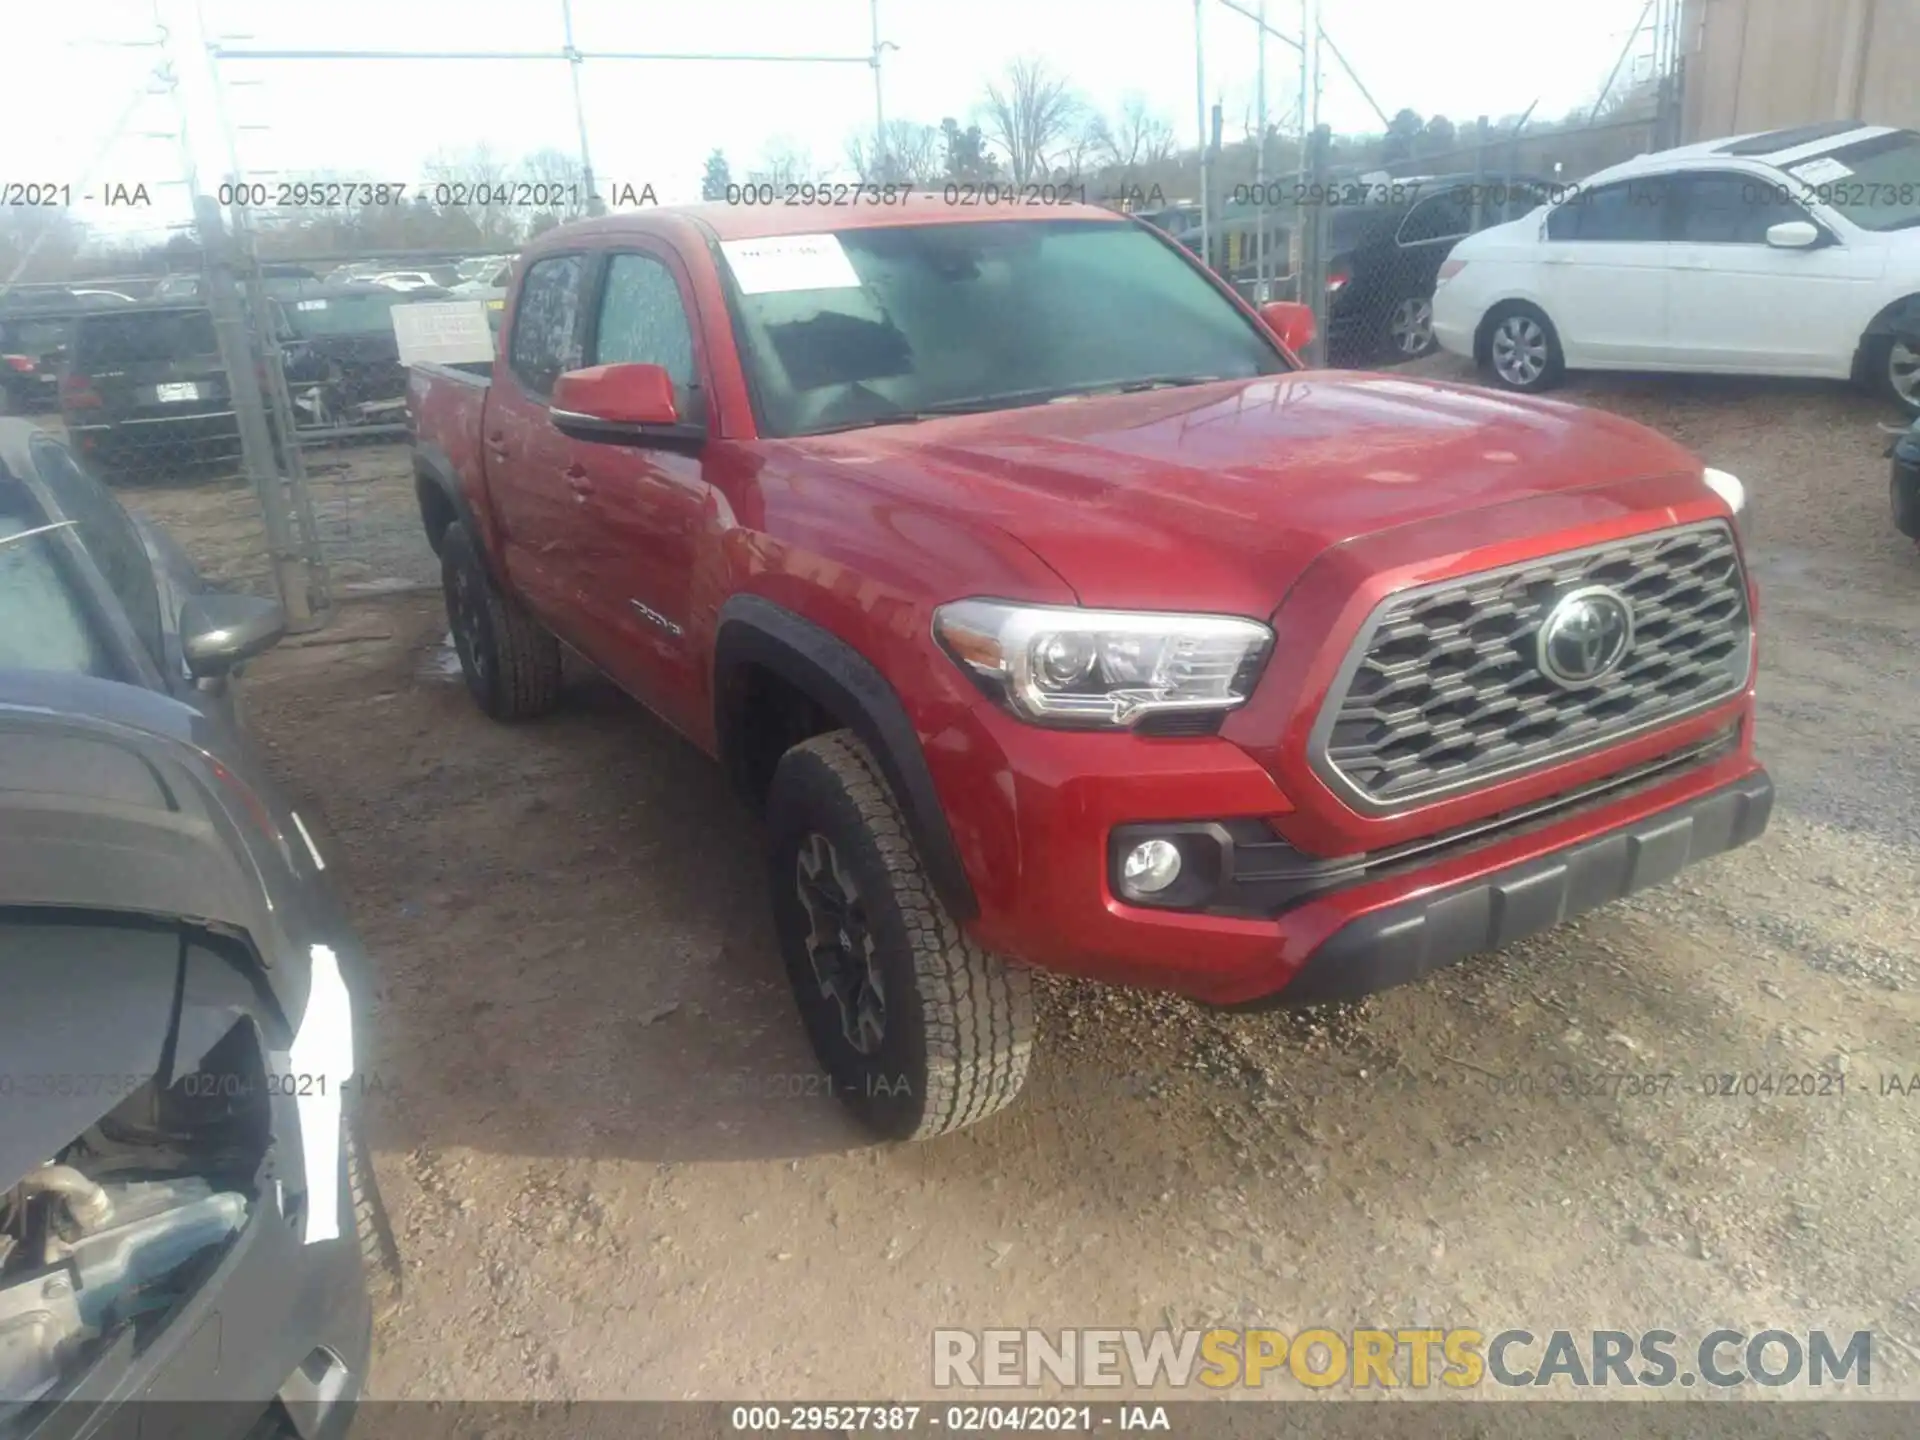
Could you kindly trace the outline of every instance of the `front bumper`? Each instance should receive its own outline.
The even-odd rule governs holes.
[[[370,1364],[372,1317],[344,1163],[340,1175],[342,1232],[336,1239],[304,1245],[298,1215],[282,1216],[268,1187],[214,1270],[144,1349],[135,1354],[129,1333],[109,1347],[61,1400],[35,1412],[20,1440],[161,1440],[217,1440],[252,1436],[277,1395],[304,1392],[300,1376],[325,1377],[331,1404],[301,1408],[295,1417],[300,1440],[340,1440],[348,1431]]]
[[[1745,737],[1752,711],[1743,704],[1732,742],[1621,788],[1602,790],[1400,856],[1276,898],[1263,890],[1235,913],[1129,904],[1113,891],[1115,841],[1159,817],[1213,817],[1238,835],[1251,823],[1286,822],[1293,807],[1251,757],[1224,739],[1151,745],[1125,737],[1099,737],[1110,763],[1091,765],[1092,746],[1073,756],[1079,773],[1051,781],[1030,778],[1043,766],[1030,752],[1018,767],[1005,826],[989,826],[977,798],[961,841],[982,907],[969,930],[982,945],[1018,963],[1112,983],[1175,991],[1213,1005],[1310,1003],[1377,990],[1551,926],[1611,899],[1663,882],[1681,867],[1752,840],[1767,824],[1773,787]],[[1056,776],[1068,757],[1052,753],[1060,737],[1033,735],[1007,736],[1045,753]],[[1667,743],[1667,754],[1701,745],[1724,718],[1703,717],[1699,733]]]
[[[1473,359],[1474,339],[1474,326],[1466,318],[1443,311],[1441,303],[1436,297],[1433,318],[1433,333],[1436,344],[1447,353]]]
[[[1295,1005],[1349,999],[1405,983],[1476,953],[1499,949],[1614,900],[1668,881],[1688,865],[1746,844],[1761,835],[1770,816],[1775,791],[1767,772],[1757,768],[1743,778],[1683,804],[1482,875],[1370,911],[1344,925],[1326,940],[1275,997],[1276,1004]]]

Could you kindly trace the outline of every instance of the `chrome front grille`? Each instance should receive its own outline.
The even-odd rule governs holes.
[[[1396,810],[1558,761],[1690,714],[1740,692],[1751,665],[1746,583],[1730,528],[1714,520],[1392,594],[1363,627],[1311,735],[1311,760],[1318,774],[1349,802],[1370,813]],[[1560,598],[1590,585],[1611,587],[1632,609],[1632,644],[1613,670],[1582,688],[1566,688],[1542,671],[1539,656],[1539,630]]]

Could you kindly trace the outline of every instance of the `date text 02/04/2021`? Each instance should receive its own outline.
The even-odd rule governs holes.
[[[652,182],[615,181],[592,193],[577,182],[458,180],[426,183],[355,181],[244,181],[223,182],[214,193],[218,204],[248,208],[281,209],[394,206],[424,199],[436,206],[553,210],[578,209],[597,202],[616,208],[651,207],[661,203]]]
[[[804,1404],[733,1405],[727,1417],[729,1432],[898,1433],[933,1429],[950,1433],[994,1435],[1010,1431],[1053,1433],[1091,1433],[1098,1430],[1169,1432],[1172,1428],[1165,1406],[1146,1404],[1075,1405],[1052,1403],[961,1404],[942,1406],[877,1403]]]

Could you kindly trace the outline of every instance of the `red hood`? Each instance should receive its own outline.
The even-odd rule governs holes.
[[[1506,508],[1484,518],[1487,543],[1612,519],[1636,505],[1604,487],[1662,476],[1698,476],[1700,461],[1653,430],[1606,413],[1467,387],[1351,372],[1312,371],[1182,390],[1084,400],[794,441],[806,454],[907,501],[988,519],[1032,548],[1090,605],[1267,614],[1312,561],[1343,541],[1469,512]]]

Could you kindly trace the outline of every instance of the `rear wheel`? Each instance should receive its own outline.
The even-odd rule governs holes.
[[[1385,319],[1384,348],[1389,358],[1401,361],[1417,359],[1431,353],[1435,347],[1431,297],[1416,294],[1403,297],[1392,306]]]
[[[1880,336],[1868,344],[1865,357],[1865,378],[1874,389],[1890,398],[1910,415],[1920,415],[1920,337]]]
[[[898,806],[866,747],[848,731],[835,731],[789,749],[776,769],[768,799],[769,871],[776,928],[798,1007],[817,1057],[841,1099],[870,1131],[888,1140],[925,1140],[977,1122],[1012,1102],[1024,1083],[1033,1048],[1034,1016],[1029,976],[968,940],[932,889]]]
[[[1478,351],[1483,371],[1500,387],[1525,393],[1535,393],[1553,388],[1564,380],[1564,356],[1555,330],[1545,315],[1532,305],[1512,304],[1496,308],[1483,323]]]
[[[514,601],[500,592],[485,568],[464,525],[456,523],[447,528],[441,543],[443,594],[465,684],[481,709],[496,720],[517,720],[544,714],[557,706],[562,676],[562,658],[558,641]]]

